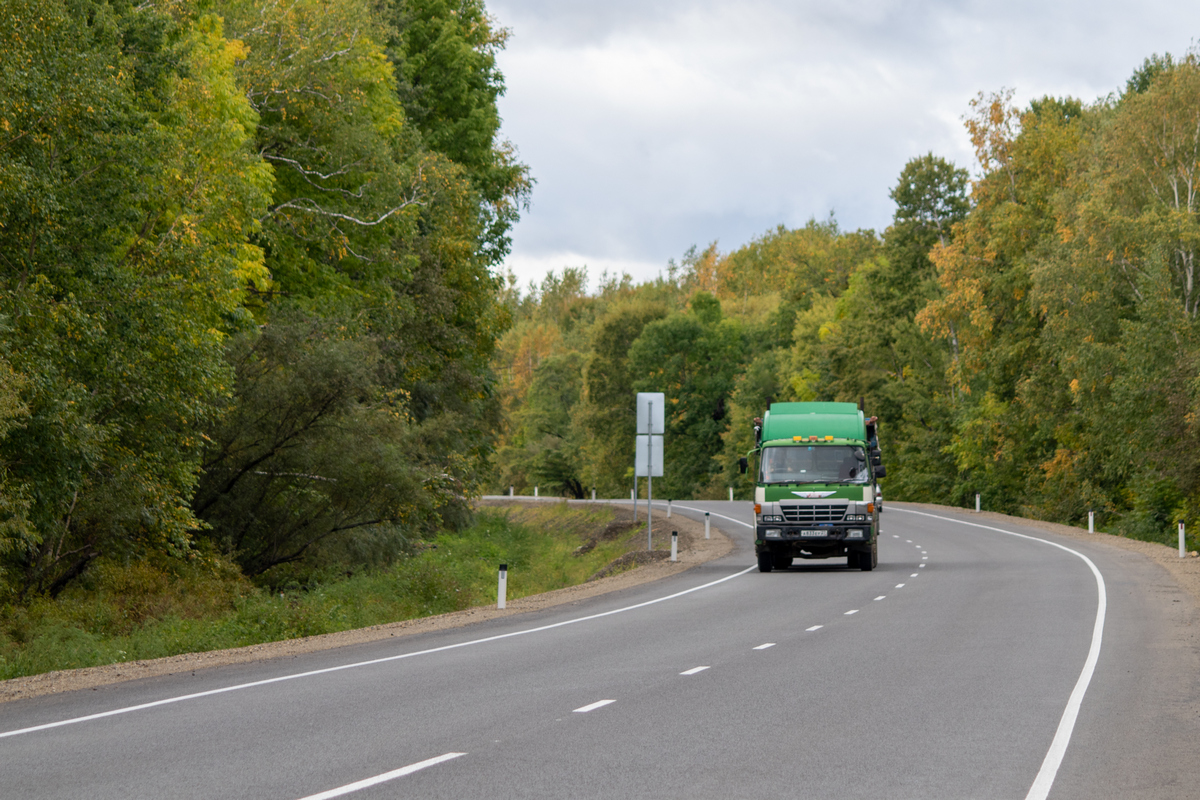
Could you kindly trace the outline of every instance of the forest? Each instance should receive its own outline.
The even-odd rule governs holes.
[[[0,11],[0,355],[0,603],[55,596],[109,564],[203,562],[273,584],[389,562],[426,537],[464,525],[484,481],[497,414],[490,361],[497,338],[510,324],[497,276],[533,181],[500,131],[496,100],[505,88],[494,58],[507,37],[478,0],[296,0],[286,3],[226,0],[5,0]]]
[[[1017,109],[1011,89],[978,94],[962,117],[977,157],[972,172],[932,153],[910,159],[891,190],[895,217],[884,232],[842,230],[833,216],[793,229],[780,226],[729,252],[694,247],[653,281],[635,285],[625,276],[602,275],[592,292],[585,268],[567,267],[523,291],[510,284],[505,299],[514,321],[497,346],[496,367],[504,424],[496,450],[493,490],[585,496],[628,497],[633,485],[634,394],[662,390],[668,399],[665,476],[655,483],[656,498],[752,498],[751,478],[737,474],[736,461],[753,447],[751,421],[775,401],[832,400],[862,402],[878,418],[889,476],[883,481],[887,498],[971,507],[978,492],[984,509],[1079,525],[1093,511],[1102,530],[1163,541],[1181,519],[1193,530],[1200,516],[1200,367],[1198,255],[1200,230],[1200,62],[1195,54],[1149,57],[1119,90],[1094,102],[1048,96]]]
[[[629,497],[636,391],[665,391],[670,407],[662,498],[751,496],[735,462],[752,447],[750,421],[775,400],[861,400],[881,421],[889,499],[968,505],[979,492],[987,509],[1073,523],[1095,509],[1103,529],[1144,538],[1164,537],[1176,520],[1200,518],[1199,336],[1200,60],[1154,55],[1109,96],[1093,102],[1047,97],[1017,109],[1008,90],[976,96],[963,117],[978,159],[971,172],[932,153],[911,159],[890,191],[896,214],[886,231],[843,230],[832,215],[797,228],[778,227],[731,251],[694,246],[649,283],[569,265],[524,288],[504,269],[512,227],[530,199],[534,176],[501,134],[496,102],[506,87],[495,60],[508,35],[479,0],[148,0],[5,0],[0,35],[0,411],[0,605],[11,611],[141,563],[168,575],[185,563],[269,588],[307,587],[392,564],[471,524],[475,499],[488,492]]]

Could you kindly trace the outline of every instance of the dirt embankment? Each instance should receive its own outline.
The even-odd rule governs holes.
[[[633,549],[604,568],[584,584],[508,601],[503,611],[489,605],[446,614],[323,635],[216,651],[182,654],[177,656],[41,674],[0,682],[0,702],[89,688],[135,679],[189,672],[201,669],[295,655],[457,627],[574,602],[667,577],[728,554],[734,546],[731,540],[713,526],[710,539],[704,539],[704,525],[677,515],[668,520],[656,511],[653,537],[654,551]],[[586,537],[581,549],[604,538],[624,534],[633,522],[629,508],[615,506],[616,521]],[[669,562],[670,532],[679,532],[678,563]],[[481,504],[489,506],[519,505],[533,501],[488,501]],[[644,545],[644,539],[635,535],[632,541]]]

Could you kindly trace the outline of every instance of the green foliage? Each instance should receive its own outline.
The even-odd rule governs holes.
[[[443,154],[462,167],[483,201],[479,208],[483,218],[481,252],[490,264],[497,264],[509,251],[508,231],[527,202],[532,183],[527,167],[516,160],[515,148],[509,142],[497,140],[500,124],[496,103],[504,91],[504,80],[496,66],[496,56],[510,34],[489,16],[481,0],[401,0],[392,6],[392,20],[396,32],[389,41],[388,54],[397,66],[400,98],[409,121],[418,128],[428,148]]]
[[[465,523],[491,454],[498,411],[489,363],[496,340],[509,322],[492,272],[530,181],[497,132],[496,99],[504,85],[493,58],[505,37],[492,29],[481,4],[378,4],[357,0],[266,5],[237,0],[131,3],[96,0],[14,1],[0,11],[0,289],[0,594],[60,594],[101,558],[186,555],[198,544],[210,543],[254,575],[286,563],[292,575],[333,561],[383,563],[416,538]],[[405,111],[418,85],[431,110],[414,122]],[[464,81],[473,87],[469,102],[454,100]]]
[[[666,401],[665,465],[660,497],[688,497],[719,480],[721,465],[716,459],[722,448],[722,436],[728,424],[726,404],[746,354],[745,340],[741,325],[736,320],[723,319],[719,301],[704,292],[693,295],[689,313],[677,313],[647,324],[628,350],[629,368],[635,391],[663,391]]]
[[[308,582],[254,586],[242,577],[236,565],[212,554],[184,560],[169,558],[122,561],[101,558],[81,581],[64,591],[56,601],[38,597],[23,606],[0,606],[0,680],[42,672],[240,646],[364,627],[495,603],[497,564],[509,564],[508,596],[512,599],[581,583],[629,548],[628,535],[597,537],[614,516],[607,508],[569,508],[564,505],[533,509],[483,510],[474,525],[460,532],[438,534],[427,548],[388,567],[347,576],[332,570],[326,577],[310,576]]]
[[[261,253],[247,242],[270,187],[270,173],[249,147],[257,117],[237,90],[232,71],[242,48],[223,39],[212,17],[178,18],[154,7],[14,2],[5,5],[0,45],[7,54],[0,75],[0,193],[0,319],[7,321],[0,352],[19,379],[18,397],[27,417],[0,441],[0,461],[7,466],[4,528],[23,531],[8,560],[20,591],[58,592],[99,556],[147,548],[186,553],[196,521],[188,507],[206,427],[215,420],[230,380],[219,329],[240,309],[243,284],[263,277]]]

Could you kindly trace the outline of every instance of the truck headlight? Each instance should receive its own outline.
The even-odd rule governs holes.
[[[847,538],[863,538],[863,529],[852,529],[847,532]]]
[[[761,521],[765,523],[781,523],[784,521],[782,516],[776,515],[761,515]]]

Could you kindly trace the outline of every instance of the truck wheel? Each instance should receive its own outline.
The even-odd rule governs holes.
[[[771,553],[767,552],[762,552],[757,555],[758,568],[760,572],[767,573],[771,572],[773,567],[773,557]]]
[[[863,571],[872,571],[877,565],[877,542],[873,542],[870,551],[859,553],[859,568]]]
[[[791,568],[793,559],[790,553],[773,553],[773,568],[782,570]]]
[[[848,550],[847,555],[847,568],[854,569],[859,567],[859,552],[854,550]]]

